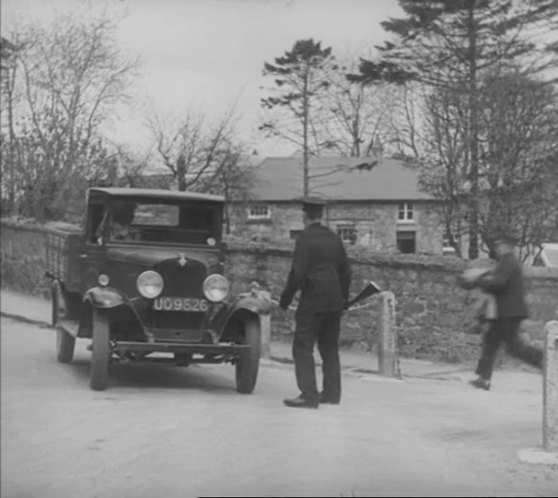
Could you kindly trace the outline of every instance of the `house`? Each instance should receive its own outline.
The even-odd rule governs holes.
[[[380,158],[323,157],[310,159],[309,168],[309,194],[326,199],[325,220],[328,226],[339,234],[345,243],[369,247],[375,250],[409,253],[444,253],[444,230],[438,213],[439,201],[418,189],[418,167],[404,160]],[[254,170],[253,187],[248,201],[236,201],[231,212],[231,233],[251,239],[294,239],[303,228],[301,205],[303,190],[302,158],[298,157],[272,157],[264,159]]]
[[[542,243],[542,249],[540,253],[534,262],[534,266],[541,266],[551,268],[558,268],[558,243]]]

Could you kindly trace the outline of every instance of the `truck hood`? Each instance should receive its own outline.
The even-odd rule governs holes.
[[[160,264],[165,261],[176,261],[185,260],[184,264],[197,265],[202,264],[207,267],[213,266],[219,262],[218,250],[213,250],[209,251],[205,250],[186,249],[178,247],[176,248],[145,248],[133,247],[127,248],[120,247],[107,249],[106,257],[114,261],[119,261],[147,266],[154,266]]]

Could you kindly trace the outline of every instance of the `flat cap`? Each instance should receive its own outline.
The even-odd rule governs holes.
[[[303,210],[316,210],[323,209],[326,203],[324,199],[317,197],[311,196],[307,196],[302,199],[302,202]]]

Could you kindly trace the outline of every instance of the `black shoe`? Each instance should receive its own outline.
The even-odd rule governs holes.
[[[469,384],[477,388],[482,389],[488,391],[490,388],[490,381],[479,377],[478,378],[470,381]]]
[[[327,396],[323,393],[320,393],[320,395],[319,400],[320,404],[331,404],[335,405],[339,404],[340,400],[339,399],[335,399]]]
[[[318,402],[313,402],[309,400],[302,395],[299,395],[298,397],[291,399],[285,399],[284,402],[285,405],[290,407],[309,408],[318,408]]]

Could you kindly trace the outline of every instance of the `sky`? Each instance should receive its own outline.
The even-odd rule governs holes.
[[[104,131],[113,140],[144,150],[149,147],[150,137],[143,124],[147,113],[176,114],[191,108],[204,112],[211,118],[216,118],[235,102],[240,117],[239,136],[251,149],[257,149],[260,155],[284,155],[292,152],[292,145],[265,139],[257,130],[262,118],[258,101],[265,95],[261,87],[267,83],[262,74],[263,65],[291,49],[296,40],[311,38],[333,48],[333,54],[342,55],[348,53],[366,55],[373,47],[387,38],[379,23],[401,13],[397,0],[105,0],[109,8],[126,14],[119,24],[118,36],[123,49],[131,56],[138,56],[141,62],[140,73],[134,89],[134,107],[118,112],[118,119]],[[3,33],[16,20],[46,20],[53,12],[83,8],[84,0],[1,0]],[[102,0],[89,0],[97,9]]]

